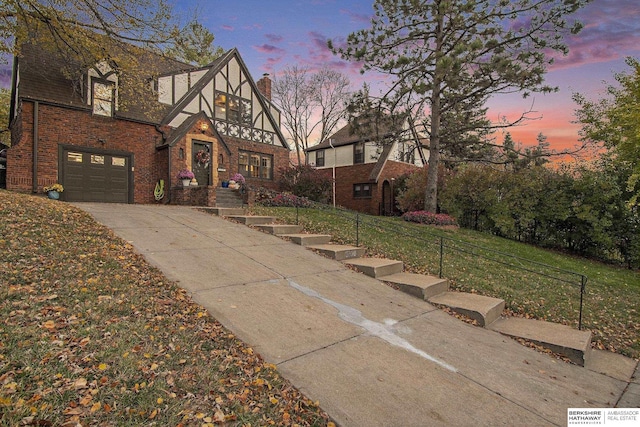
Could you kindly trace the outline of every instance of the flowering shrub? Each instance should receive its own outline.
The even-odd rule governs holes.
[[[242,174],[238,173],[236,173],[229,179],[232,180],[239,184],[245,184],[245,178]]]
[[[273,197],[265,199],[260,202],[263,206],[276,207],[310,207],[312,203],[309,199],[302,197],[297,196],[290,193],[279,193]]]
[[[195,176],[192,171],[191,171],[187,169],[180,170],[177,176],[178,179],[193,179]]]
[[[56,191],[60,193],[64,191],[64,189],[62,185],[58,183],[55,183],[54,185],[48,186],[43,187],[43,191],[46,193],[50,191]]]
[[[405,221],[414,222],[424,224],[440,226],[457,225],[455,218],[452,217],[446,214],[436,214],[426,211],[411,211],[403,214],[402,217]]]

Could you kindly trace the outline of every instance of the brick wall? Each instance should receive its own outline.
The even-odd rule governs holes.
[[[375,163],[363,164],[340,167],[336,167],[336,204],[343,207],[365,213],[376,215],[380,214],[383,197],[383,184],[384,180],[390,180],[405,173],[418,169],[418,167],[410,164],[392,161],[387,161],[383,169],[378,178],[378,182],[370,182],[369,179],[371,172],[375,166]],[[369,184],[371,187],[371,197],[367,198],[359,197],[354,199],[353,192],[353,188],[354,184]],[[332,168],[318,169],[317,171],[323,175],[331,179],[332,175]]]
[[[59,181],[58,158],[59,146],[63,145],[100,150],[105,152],[114,151],[133,154],[134,180],[134,203],[154,203],[153,190],[158,179],[162,178],[155,148],[161,136],[154,126],[110,118],[94,116],[88,111],[69,109],[40,103],[38,107],[38,147],[37,186],[39,191],[45,186]],[[8,151],[7,188],[15,191],[28,192],[32,191],[33,153],[33,120],[34,102],[22,102],[21,123],[16,123],[22,130]]]

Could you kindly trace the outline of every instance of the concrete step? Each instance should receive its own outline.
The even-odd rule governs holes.
[[[275,221],[275,217],[267,216],[262,216],[240,215],[231,215],[227,217],[246,225],[250,225],[269,224]]]
[[[386,276],[381,280],[391,283],[396,286],[402,291],[409,294],[424,300],[434,296],[448,291],[448,281],[445,279],[441,279],[433,276],[409,273],[400,273]]]
[[[374,278],[378,278],[403,272],[403,263],[400,261],[377,258],[354,258],[356,259],[344,260],[343,263],[350,266],[363,273]]]
[[[218,187],[216,190],[216,207],[243,207],[243,199],[239,192],[235,190],[226,188]]]
[[[522,338],[549,349],[568,358],[573,362],[580,366],[584,366],[590,354],[591,344],[591,333],[588,331],[580,331],[565,325],[538,320],[512,317],[499,319],[491,325],[489,329],[499,332],[505,335],[518,338]]]
[[[493,298],[475,294],[459,292],[447,292],[433,296],[427,299],[431,303],[445,306],[450,308],[456,312],[467,316],[477,321],[483,327],[491,324],[499,318],[505,307],[505,303],[502,299]]]
[[[247,211],[243,208],[219,207],[203,207],[199,209],[201,210],[215,215],[221,216],[244,215]]]
[[[299,233],[302,231],[303,227],[299,225],[279,224],[260,224],[256,226],[263,231],[273,234],[278,236],[283,235]]]
[[[322,234],[284,234],[279,237],[289,238],[293,242],[302,246],[317,245],[328,244],[331,240],[331,236]]]
[[[322,244],[320,245],[309,245],[306,247],[317,251],[330,258],[340,261],[356,258],[362,258],[365,254],[365,250],[366,249],[348,245],[328,244]]]

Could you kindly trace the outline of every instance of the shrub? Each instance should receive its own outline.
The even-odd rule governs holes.
[[[278,182],[279,189],[284,192],[289,192],[301,197],[304,197],[314,201],[325,201],[329,196],[332,185],[331,179],[321,174],[318,170],[308,165],[301,165],[293,167],[280,168],[280,178]]]
[[[426,211],[413,211],[404,213],[401,217],[406,221],[418,223],[423,224],[441,226],[457,225],[455,218],[452,217],[446,214],[436,214]]]
[[[299,197],[293,194],[289,193],[279,193],[273,197],[264,199],[259,203],[264,206],[275,207],[310,207],[313,203],[308,199],[303,197]]]

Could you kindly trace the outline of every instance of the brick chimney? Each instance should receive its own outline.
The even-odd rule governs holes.
[[[271,85],[272,83],[268,73],[264,73],[262,78],[258,81],[256,83],[258,89],[270,102],[271,100]]]

